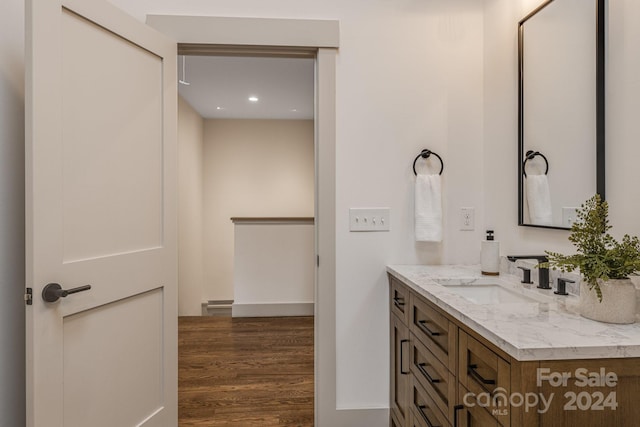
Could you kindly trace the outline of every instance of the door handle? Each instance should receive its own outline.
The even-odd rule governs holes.
[[[428,366],[424,363],[420,363],[417,365],[418,369],[429,382],[429,383],[433,384],[440,383],[440,379],[438,379],[431,377],[429,373],[426,370],[426,366]]]
[[[458,427],[458,411],[464,408],[464,406],[460,404],[454,406],[454,422],[453,427]]]
[[[433,331],[429,329],[426,325],[426,320],[420,320],[417,322],[417,326],[424,332],[429,335],[434,336],[439,336],[442,334],[439,332]]]
[[[54,283],[49,283],[43,288],[42,295],[43,300],[47,302],[56,302],[58,299],[67,297],[68,295],[80,292],[90,290],[92,285],[87,285],[74,288],[66,290],[62,288],[60,284]]]
[[[468,364],[468,372],[474,379],[482,384],[487,385],[495,385],[496,381],[492,379],[486,379],[480,375],[477,371],[478,365],[474,364],[470,364],[469,366]]]
[[[410,373],[410,371],[404,371],[403,366],[404,355],[403,352],[403,344],[405,343],[409,343],[409,341],[408,339],[404,339],[400,341],[400,373],[404,375],[405,375]]]

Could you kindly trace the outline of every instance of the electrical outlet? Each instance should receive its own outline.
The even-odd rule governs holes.
[[[390,208],[350,208],[349,212],[350,220],[350,231],[354,232],[375,231],[390,231]]]
[[[563,207],[562,210],[562,226],[570,228],[577,218],[577,212],[579,208],[575,207]]]
[[[466,231],[470,231],[475,229],[475,207],[463,207],[460,211],[460,230]]]

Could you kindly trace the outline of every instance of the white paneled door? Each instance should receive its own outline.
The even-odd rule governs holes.
[[[27,418],[29,427],[80,427],[177,426],[177,375],[176,84],[176,44],[103,0],[27,0],[27,230],[27,291],[32,290],[32,304],[27,306]],[[58,285],[49,286],[45,301],[43,291],[50,282]],[[62,292],[81,287],[77,293]]]

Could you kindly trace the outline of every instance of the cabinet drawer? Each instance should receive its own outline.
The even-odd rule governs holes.
[[[453,415],[453,409],[455,398],[455,388],[456,384],[454,374],[428,350],[426,346],[414,338],[411,341],[411,349],[410,356],[412,373],[416,379],[433,399],[438,408],[451,419]]]
[[[415,378],[412,378],[411,385],[411,397],[412,427],[451,427],[447,417],[440,411],[434,401]]]
[[[409,325],[411,330],[417,339],[421,341],[451,372],[455,371],[455,363],[457,332],[457,327],[452,323],[434,307],[420,298],[414,295],[411,300],[410,320]]]
[[[483,396],[485,403],[488,399],[491,404],[487,408],[500,422],[504,427],[510,427],[510,409],[507,402],[510,396],[510,364],[480,342],[464,332],[460,330],[459,343],[460,352],[459,363],[459,381],[473,396]],[[468,401],[475,400],[467,397]]]
[[[390,311],[403,321],[403,323],[408,324],[409,316],[409,289],[396,279],[389,275],[390,287]]]
[[[474,403],[464,405],[457,415],[458,419],[457,421],[458,425],[453,427],[500,427],[499,423],[488,411]],[[462,386],[459,387],[459,402],[465,402],[465,395],[469,392]]]

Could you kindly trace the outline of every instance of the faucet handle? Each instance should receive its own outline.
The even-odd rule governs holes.
[[[522,270],[523,270],[523,278],[521,282],[522,283],[528,284],[532,284],[533,283],[531,280],[531,269],[522,266],[518,266],[516,267]]]
[[[558,278],[557,290],[553,292],[555,293],[553,294],[562,295],[569,295],[566,291],[566,283],[575,283],[575,281],[573,280],[568,279],[564,278]]]

